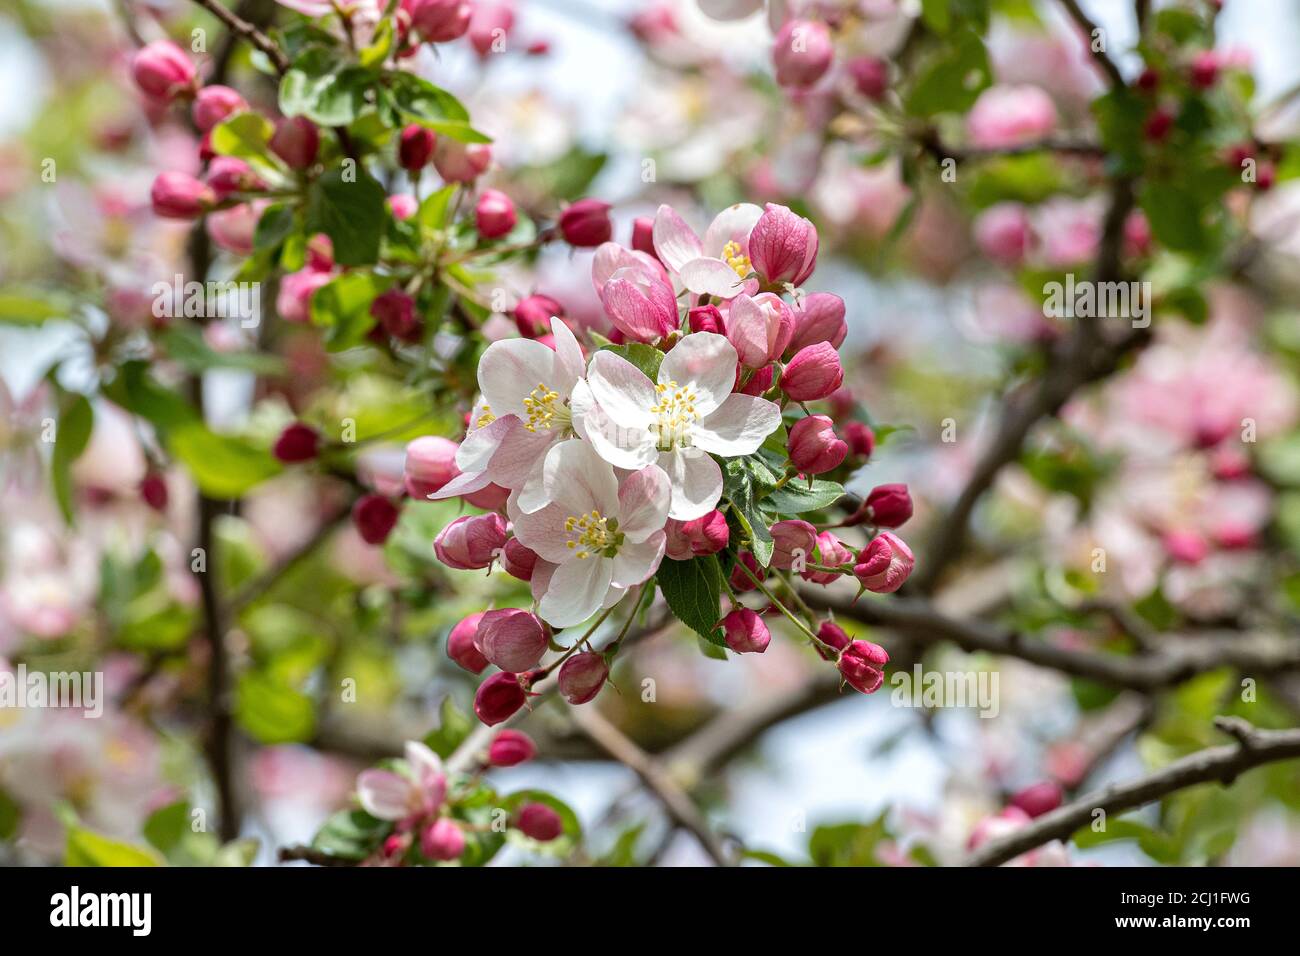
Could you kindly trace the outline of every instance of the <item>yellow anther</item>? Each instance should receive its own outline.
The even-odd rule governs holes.
[[[495,421],[496,417],[491,411],[487,404],[482,407],[482,413],[476,421],[476,425],[480,428],[485,427]]]
[[[748,276],[753,270],[750,259],[744,254],[741,245],[733,240],[726,243],[722,251],[722,258],[737,274],[741,278]]]
[[[561,401],[559,394],[542,383],[538,383],[529,396],[523,399],[523,405],[527,420],[524,425],[529,431],[550,430],[557,425],[567,426],[569,420],[567,410]]]
[[[610,520],[601,515],[599,511],[594,510],[587,514],[568,517],[565,522],[565,531],[574,536],[565,545],[570,549],[575,550],[575,556],[580,559],[585,559],[595,554],[605,553],[617,548],[623,537],[611,524]]]
[[[691,387],[681,388],[674,380],[656,385],[659,401],[650,407],[649,412],[657,418],[650,424],[649,430],[657,435],[657,447],[662,450],[691,446],[690,427],[701,418],[695,407],[697,396]]]

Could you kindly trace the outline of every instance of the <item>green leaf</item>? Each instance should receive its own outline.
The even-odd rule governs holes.
[[[239,723],[252,737],[264,744],[302,742],[311,738],[315,725],[315,707],[310,697],[263,674],[254,671],[243,674],[239,679],[235,716]]]
[[[121,366],[116,377],[103,388],[104,394],[117,404],[148,421],[163,435],[172,430],[198,421],[198,415],[189,403],[176,392],[159,384],[150,376],[148,364],[142,361],[130,361]]]
[[[1134,820],[1124,819],[1108,819],[1104,830],[1099,832],[1092,830],[1091,826],[1082,828],[1074,833],[1071,839],[1078,848],[1085,849],[1116,841],[1135,840],[1142,851],[1159,863],[1172,864],[1179,862],[1179,854],[1176,842],[1171,835],[1151,828]]]
[[[727,459],[724,466],[724,491],[732,506],[732,511],[741,526],[741,530],[750,541],[750,549],[762,567],[769,565],[774,549],[774,544],[768,526],[768,520],[758,506],[756,496],[775,485],[775,479],[760,460],[753,456]]]
[[[297,59],[281,80],[279,90],[279,103],[282,114],[289,117],[303,116],[323,126],[345,126],[355,119],[366,105],[365,92],[376,85],[376,72],[361,66],[345,66],[340,69],[328,51],[314,46]]]
[[[629,362],[643,372],[653,383],[657,381],[658,371],[664,357],[664,353],[646,343],[633,342],[628,344],[606,346],[601,350],[613,352]]]
[[[375,818],[360,809],[339,811],[328,818],[311,843],[314,849],[342,859],[361,860],[376,849],[392,827],[390,823]]]
[[[882,814],[870,824],[850,823],[817,827],[809,838],[809,853],[814,865],[825,867],[864,866],[878,866],[882,865],[876,854],[879,844],[891,837],[884,823],[886,814]]]
[[[146,849],[106,837],[78,826],[71,826],[68,831],[65,853],[64,865],[72,867],[147,867],[158,866],[161,862],[156,856]]]
[[[21,806],[5,791],[0,788],[0,840],[9,840],[16,834],[22,815]]]
[[[230,116],[218,123],[211,131],[211,145],[214,153],[243,159],[261,173],[279,174],[283,172],[283,163],[270,151],[269,142],[275,128],[269,119],[257,112],[245,111]]]
[[[491,138],[470,126],[468,112],[462,103],[451,93],[412,73],[402,72],[389,74],[391,81],[390,89],[397,108],[403,116],[452,139],[465,143],[491,143]]]
[[[434,230],[439,230],[446,227],[450,218],[451,202],[457,187],[453,185],[447,185],[432,193],[422,201],[415,217],[421,226]]]
[[[278,249],[296,229],[296,217],[294,208],[284,203],[274,203],[266,208],[260,217],[255,228],[254,239],[254,249],[260,251]]]
[[[284,361],[277,356],[254,352],[225,352],[212,349],[198,330],[191,326],[173,325],[166,329],[161,338],[166,355],[188,370],[200,372],[216,368],[239,369],[261,375],[274,375],[284,371]]]
[[[358,60],[362,67],[373,68],[382,66],[392,49],[395,36],[395,32],[392,19],[385,18],[378,23],[372,35],[370,44],[359,51]]]
[[[71,523],[73,519],[70,467],[81,454],[88,443],[93,426],[94,415],[92,407],[84,395],[68,394],[57,422],[54,447],[51,459],[51,478],[56,499],[66,522]]]
[[[280,464],[266,451],[235,437],[214,433],[201,423],[196,421],[178,427],[168,435],[167,445],[173,457],[184,463],[202,491],[212,498],[235,499],[281,470]]]
[[[190,808],[187,801],[182,800],[165,806],[151,813],[144,823],[143,832],[147,841],[164,855],[170,853],[190,831]]]
[[[308,195],[307,222],[308,232],[325,232],[332,241],[335,260],[341,265],[367,265],[377,261],[388,214],[385,205],[386,194],[384,188],[365,170],[359,167],[347,171],[342,167],[329,171],[313,184]]]
[[[440,707],[440,725],[424,737],[424,743],[442,758],[448,758],[473,730],[474,724],[470,719],[457,705],[453,697],[449,694],[444,698]]]
[[[929,116],[944,112],[964,112],[972,106],[979,94],[992,83],[992,72],[986,50],[980,36],[968,31],[955,36],[942,52],[923,67],[905,102],[908,113],[918,116]]]
[[[771,492],[764,500],[764,504],[782,514],[795,514],[822,509],[834,504],[844,493],[844,487],[837,482],[827,480],[815,479],[810,487],[806,481],[796,477],[784,486]]]
[[[249,837],[231,841],[220,848],[212,861],[212,865],[220,867],[248,867],[252,865],[260,847],[260,841],[256,838]]]
[[[12,290],[0,291],[0,324],[37,326],[50,319],[66,317],[73,308],[72,300],[60,293],[35,290]]]
[[[1139,202],[1149,221],[1154,236],[1162,244],[1175,251],[1200,252],[1207,247],[1207,235],[1202,219],[1202,206],[1196,195],[1180,186],[1172,183],[1147,183],[1139,193]]]
[[[374,300],[391,281],[368,273],[354,272],[339,276],[317,290],[312,297],[310,307],[312,322],[327,329],[326,341],[329,351],[339,351],[355,347],[362,343],[376,321],[369,311]]]
[[[708,642],[720,646],[725,646],[718,624],[722,577],[716,554],[680,561],[664,558],[656,574],[660,589],[674,615]]]
[[[549,793],[538,790],[525,790],[508,795],[501,804],[512,816],[524,805],[530,803],[540,803],[549,807],[559,815],[563,825],[563,833],[554,840],[543,842],[534,841],[513,828],[508,832],[512,841],[535,852],[562,857],[569,855],[582,840],[582,828],[574,811],[565,803]]]

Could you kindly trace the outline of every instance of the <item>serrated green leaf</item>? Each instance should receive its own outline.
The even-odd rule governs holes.
[[[815,479],[810,486],[805,480],[794,478],[789,483],[769,493],[763,500],[764,506],[782,514],[794,514],[823,509],[835,503],[844,493],[844,487],[837,482],[827,480]]]
[[[705,640],[719,646],[725,646],[718,626],[721,589],[721,570],[715,555],[696,557],[686,561],[677,561],[665,558],[660,564],[656,577],[661,591],[673,614]]]
[[[341,167],[329,171],[313,184],[308,194],[307,225],[309,232],[325,232],[332,241],[335,260],[341,265],[367,265],[377,261],[382,237],[388,220],[385,189],[368,173],[360,167],[345,169]]]

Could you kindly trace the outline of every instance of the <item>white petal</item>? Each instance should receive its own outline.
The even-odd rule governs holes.
[[[685,263],[701,255],[702,249],[699,237],[670,206],[661,205],[657,211],[652,230],[653,245],[658,256],[672,272],[678,272]]]
[[[556,347],[555,352],[553,377],[556,381],[549,383],[563,398],[569,397],[577,381],[581,379],[585,372],[585,360],[580,346],[570,327],[561,318],[553,317],[551,325]]]
[[[653,419],[649,410],[657,401],[654,385],[642,371],[620,356],[608,350],[600,350],[592,357],[587,376],[587,381],[597,402],[616,424],[636,428],[645,429]]]
[[[671,494],[671,484],[666,473],[656,465],[650,465],[631,475],[622,482],[619,489],[619,528],[630,542],[641,542],[657,531],[661,531],[666,523]]]
[[[544,480],[544,470],[545,456],[539,456],[535,461],[532,469],[514,497],[516,510],[521,513],[528,514],[536,512],[550,503],[551,499]]]
[[[727,208],[716,216],[706,231],[703,243],[703,254],[708,257],[721,257],[723,249],[728,242],[745,240],[764,211],[759,205],[745,203],[740,203]]]
[[[607,517],[618,514],[618,483],[610,464],[601,459],[589,443],[575,438],[556,444],[547,455],[544,467],[544,481],[551,500],[567,511],[567,515],[582,515],[594,510]]]
[[[431,500],[440,500],[471,493],[486,488],[493,480],[486,470],[479,472],[463,472],[452,479],[441,488],[429,495]]]
[[[551,577],[546,593],[539,604],[538,614],[553,627],[567,627],[583,622],[600,608],[609,591],[614,561],[601,556],[582,560],[571,560],[559,567]]]
[[[552,504],[532,513],[522,513],[514,516],[513,531],[520,542],[534,551],[544,560],[558,564],[571,560],[574,551],[567,547],[568,535],[565,529],[565,523],[570,514],[563,506]]]
[[[780,427],[781,415],[778,405],[761,398],[742,394],[732,394],[713,412],[705,417],[692,428],[692,439],[695,445],[702,450],[726,457],[733,457],[751,454],[756,451],[766,438]]]
[[[729,300],[744,290],[744,283],[731,266],[719,259],[700,257],[685,263],[679,271],[682,284],[692,293],[713,295]]]
[[[439,756],[421,741],[407,741],[404,750],[404,756],[415,772],[417,779],[424,781],[428,775],[443,773],[443,765]]]
[[[540,383],[552,388],[555,369],[555,352],[542,343],[528,339],[508,339],[494,342],[485,350],[478,367],[478,381],[484,398],[492,413],[499,417],[506,414],[523,412],[523,401]]]
[[[669,516],[681,520],[690,520],[707,514],[714,509],[722,494],[723,486],[721,469],[709,455],[700,449],[688,448],[660,454],[659,465],[668,474],[673,488]]]
[[[410,814],[414,785],[410,780],[394,772],[380,769],[367,769],[360,774],[357,781],[357,794],[363,809],[372,816],[385,820],[399,820]]]
[[[583,393],[582,418],[575,417],[575,427],[579,435],[591,443],[593,448],[602,459],[618,468],[635,471],[656,461],[658,453],[654,436],[644,428],[632,428],[620,426],[595,402],[588,389],[579,389]]]
[[[666,544],[666,537],[662,531],[657,531],[642,543],[626,543],[619,550],[613,561],[613,572],[612,583],[619,587],[626,588],[644,582],[656,571],[663,557]]]
[[[660,382],[676,381],[681,386],[692,385],[696,393],[695,409],[702,416],[706,416],[721,404],[731,392],[736,380],[738,357],[735,348],[724,336],[713,333],[701,332],[690,334],[681,339],[666,356],[661,365],[658,377]]]
[[[513,489],[522,487],[558,437],[558,432],[546,430],[530,431],[520,422],[501,437],[500,444],[489,465],[487,472],[493,482],[506,488]]]
[[[513,415],[503,415],[483,427],[471,430],[458,448],[455,457],[457,467],[463,472],[477,472],[486,470],[502,439],[509,430],[519,423],[519,419]]]
[[[529,583],[532,596],[535,602],[539,602],[545,594],[552,576],[559,566],[540,558],[536,563]]]

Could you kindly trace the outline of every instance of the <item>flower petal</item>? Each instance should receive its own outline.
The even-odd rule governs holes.
[[[565,507],[552,503],[533,513],[521,513],[513,516],[513,530],[516,538],[523,544],[538,554],[542,560],[558,564],[570,561],[574,552],[567,547],[568,535],[564,525],[570,513]]]
[[[615,586],[626,588],[644,582],[656,571],[663,558],[666,544],[666,535],[661,530],[654,533],[644,541],[639,543],[626,543],[619,550],[613,561],[613,574],[612,581]]]
[[[587,381],[597,402],[617,425],[638,429],[646,429],[654,418],[649,410],[657,401],[654,385],[642,371],[620,356],[608,350],[601,350],[594,355],[588,368]]]
[[[745,284],[732,267],[720,259],[701,257],[686,262],[679,271],[680,279],[685,288],[694,293],[714,295],[728,300],[745,290]]]
[[[485,350],[478,367],[478,381],[485,400],[492,413],[499,417],[511,413],[519,414],[524,410],[523,401],[539,383],[553,387],[556,353],[542,343],[528,339],[508,339],[494,342]]]
[[[672,488],[668,476],[657,465],[649,465],[624,479],[619,488],[619,528],[630,542],[643,542],[656,531],[661,531],[666,523]]]
[[[549,383],[564,399],[570,396],[577,381],[583,377],[585,370],[585,361],[581,347],[568,324],[558,317],[552,317],[551,327],[555,342],[554,382]]]
[[[583,622],[600,608],[609,590],[615,561],[602,557],[596,557],[583,560],[571,560],[559,567],[551,577],[546,593],[539,603],[538,614],[553,627],[568,627]]]
[[[696,393],[695,409],[703,417],[717,409],[730,393],[735,383],[738,358],[736,349],[724,336],[713,333],[701,332],[688,335],[681,339],[664,358],[657,377],[662,384],[673,380],[681,386],[692,385]]]
[[[586,382],[581,382],[575,391],[573,401],[575,431],[590,443],[599,456],[616,467],[634,471],[653,463],[658,454],[654,437],[647,429],[618,426],[595,400]]]
[[[668,205],[661,205],[657,211],[652,230],[652,235],[655,251],[659,258],[672,272],[678,272],[685,263],[700,256],[702,252],[700,239],[684,220]]]
[[[734,457],[754,453],[767,437],[779,428],[781,421],[780,409],[776,404],[761,398],[737,393],[728,396],[721,406],[698,422],[692,430],[692,441],[701,450],[726,457]]]
[[[731,206],[719,213],[714,219],[706,231],[703,242],[703,254],[708,257],[720,258],[727,243],[733,241],[738,242],[744,248],[750,232],[764,211],[762,207],[748,203],[740,203]]]
[[[394,821],[402,819],[411,812],[414,784],[404,776],[391,771],[372,768],[362,771],[357,780],[357,795],[362,806],[370,815],[379,819]]]
[[[701,517],[714,509],[722,494],[723,484],[721,469],[707,453],[697,448],[686,448],[660,454],[659,465],[668,475],[672,484],[672,495],[669,516],[679,520],[690,520]]]
[[[606,517],[618,514],[618,484],[611,465],[599,457],[589,443],[576,439],[569,439],[554,446],[547,455],[544,467],[544,480],[550,499],[571,515],[582,515],[595,510]]]

